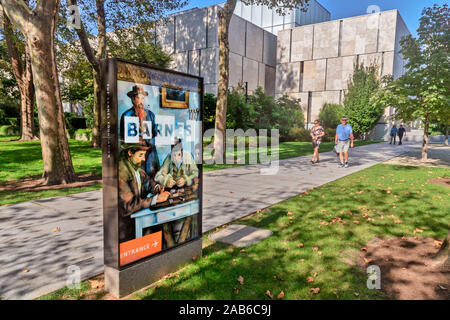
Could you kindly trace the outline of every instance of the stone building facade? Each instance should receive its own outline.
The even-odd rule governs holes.
[[[293,10],[283,17],[264,6],[247,6],[239,2],[230,23],[229,35],[230,49],[230,88],[247,82],[250,93],[259,86],[263,87],[268,94],[275,96],[276,60],[277,37],[274,33],[283,28],[296,26],[302,23],[313,23],[328,20],[330,15],[316,0],[311,0],[310,9],[306,13],[299,10]],[[168,54],[172,55],[173,59],[171,69],[203,77],[206,92],[217,94],[219,67],[218,20],[217,12],[223,6],[221,4],[204,8],[196,8],[171,15],[167,19],[160,21],[155,31],[157,40]]]
[[[276,97],[285,94],[300,99],[307,123],[311,124],[319,115],[322,106],[326,103],[342,103],[348,82],[352,75],[355,64],[362,64],[366,66],[377,64],[381,75],[393,75],[396,79],[404,73],[404,61],[399,52],[401,48],[400,43],[401,38],[409,34],[409,30],[397,10],[376,13],[326,22],[279,31],[277,45]],[[383,139],[388,133],[388,125],[386,117],[393,113],[389,107],[372,134],[372,138]]]

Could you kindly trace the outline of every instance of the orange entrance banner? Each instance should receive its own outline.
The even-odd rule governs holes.
[[[120,266],[125,265],[143,258],[158,252],[162,250],[162,232],[160,231],[126,242],[120,243]]]

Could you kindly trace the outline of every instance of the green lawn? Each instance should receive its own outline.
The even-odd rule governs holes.
[[[23,142],[17,141],[10,141],[19,137],[2,137],[0,140],[0,183],[11,180],[15,180],[27,178],[38,178],[42,175],[43,165],[40,141]],[[69,140],[70,149],[74,168],[77,174],[88,174],[101,175],[101,150],[89,147],[91,142],[74,140]]]
[[[441,168],[412,167],[380,164],[364,170],[287,200],[237,222],[238,223],[273,230],[273,235],[264,241],[246,248],[244,253],[240,248],[213,242],[204,234],[204,249],[202,258],[187,265],[178,272],[133,297],[137,299],[253,299],[260,300],[269,299],[266,293],[268,289],[276,297],[282,290],[285,294],[285,299],[388,299],[382,291],[370,290],[366,287],[367,276],[360,268],[347,263],[358,254],[367,241],[375,237],[386,238],[408,236],[414,236],[416,227],[424,231],[418,235],[442,240],[450,227],[448,216],[450,209],[450,192],[447,187],[428,183],[429,178],[450,177],[450,170]],[[68,292],[66,288],[51,294],[52,299],[65,298],[69,296],[79,297],[79,292],[75,290]],[[321,288],[318,294],[311,293],[311,288]],[[241,276],[245,279],[242,285],[236,280]],[[308,283],[308,277],[312,277],[314,281]]]
[[[0,184],[5,182],[27,178],[38,178],[42,175],[43,165],[41,151],[41,146],[39,141],[23,142],[13,141],[19,137],[6,137],[0,137]],[[85,141],[69,140],[70,147],[74,168],[77,174],[86,174],[101,175],[101,149],[90,148],[90,143]],[[0,205],[10,204],[19,202],[65,195],[100,189],[102,184],[97,184],[87,187],[69,188],[54,190],[35,191],[31,192],[19,191],[0,191]]]
[[[26,142],[13,141],[18,139],[18,137],[4,136],[0,136],[0,184],[5,182],[27,178],[39,178],[42,173],[43,165],[41,151],[41,146],[39,141]],[[101,175],[101,149],[90,148],[90,142],[74,140],[69,140],[69,143],[74,167],[77,174],[86,174]],[[87,187],[70,188],[55,190],[36,191],[30,192],[6,191],[0,191],[0,205],[3,205],[38,199],[60,196],[94,190],[101,189],[101,183]],[[313,153],[311,143],[307,142],[286,142],[280,144],[279,151],[279,155],[280,159],[284,159],[311,154]],[[204,165],[204,172],[210,171],[238,166],[238,164],[226,164],[222,165]],[[331,151],[334,145],[333,143],[323,143],[321,147],[321,152]],[[373,141],[360,141],[355,143],[355,146],[359,146],[374,143]],[[253,150],[246,150],[246,164],[250,153],[256,152]]]

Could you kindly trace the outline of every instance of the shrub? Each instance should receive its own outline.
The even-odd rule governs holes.
[[[250,95],[248,100],[254,111],[252,128],[259,129],[267,129],[278,128],[278,115],[277,117],[278,106],[275,100],[272,96],[267,95],[265,91],[262,87],[259,87]]]
[[[73,138],[77,140],[84,140],[91,141],[92,137],[92,130],[90,129],[79,129],[75,131],[74,134]]]
[[[311,134],[310,136],[310,131],[304,128],[291,128],[289,132],[289,140],[295,142],[308,142],[312,141]]]
[[[335,139],[336,129],[332,128],[325,128],[325,135],[322,139],[323,142],[334,142]]]
[[[74,137],[75,131],[79,129],[86,129],[86,118],[84,117],[77,116],[76,114],[72,113],[67,113],[66,111],[65,116],[66,129],[70,137]]]
[[[245,131],[251,128],[255,128],[255,111],[252,105],[245,103],[245,97],[242,93],[241,88],[233,88],[231,92],[228,93],[226,127],[232,129],[242,129]]]
[[[215,126],[216,111],[217,99],[214,94],[207,93],[204,95],[203,106],[204,104],[203,115],[203,130],[206,131],[206,130],[214,128]]]
[[[320,112],[319,117],[321,124],[324,128],[330,128],[334,129],[340,124],[340,120],[344,114],[344,108],[342,105],[338,104],[330,104],[326,103]]]
[[[305,124],[303,112],[300,104],[301,100],[289,98],[287,95],[284,95],[276,101],[278,107],[274,113],[274,120],[277,122],[275,127],[279,129],[280,133],[280,139],[284,140],[288,139],[291,128],[299,128],[304,127]]]
[[[1,126],[0,127],[0,136],[9,136],[18,135],[19,133],[19,129],[11,125],[3,125]]]

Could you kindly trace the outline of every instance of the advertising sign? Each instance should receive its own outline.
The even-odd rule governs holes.
[[[109,59],[104,62],[104,67],[107,71],[107,95],[106,108],[103,112],[103,183],[105,258],[105,265],[120,269],[156,255],[201,237],[202,137],[201,129],[203,86],[201,78],[118,59]]]

